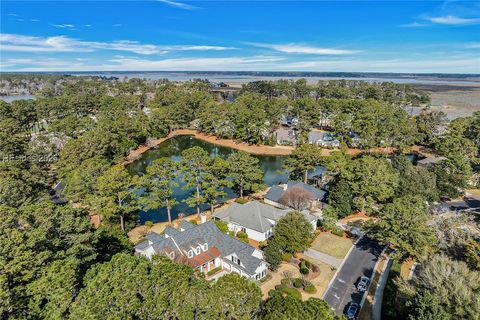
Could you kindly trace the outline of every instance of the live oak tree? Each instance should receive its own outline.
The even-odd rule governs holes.
[[[162,207],[166,208],[168,220],[170,224],[172,223],[171,212],[172,207],[178,203],[173,196],[173,188],[178,187],[178,183],[175,180],[178,175],[179,164],[168,158],[164,157],[155,160],[148,166],[142,184],[145,189],[142,199],[142,203],[145,205],[145,209],[157,209]]]
[[[306,219],[303,214],[295,211],[290,212],[279,220],[274,229],[273,236],[274,240],[278,243],[284,252],[292,253],[301,252],[308,248],[312,235],[313,227]]]
[[[245,191],[258,191],[263,185],[263,173],[259,166],[259,160],[245,152],[240,151],[233,153],[227,158],[228,176],[232,180],[234,188],[239,191],[240,197],[243,197]]]
[[[125,217],[138,209],[138,205],[137,205],[139,181],[134,177],[121,165],[117,165],[112,167],[97,179],[97,187],[98,199],[94,200],[97,206],[100,206],[101,212],[107,216],[107,219],[113,216],[120,218],[120,226],[122,230],[125,230]]]
[[[262,294],[258,285],[251,281],[235,273],[231,273],[221,277],[215,282],[211,288],[211,292],[208,296],[212,299],[207,303],[208,309],[207,314],[210,313],[211,315],[210,319],[253,319],[258,311],[259,305],[262,299]]]
[[[28,319],[51,318],[65,318],[69,305],[78,291],[82,272],[98,259],[96,247],[97,238],[93,230],[85,210],[72,208],[68,205],[62,206],[56,206],[48,202],[42,202],[37,204],[24,206],[16,209],[0,205],[1,220],[0,218],[0,268],[2,272],[0,279],[0,318],[17,318]]]
[[[391,164],[384,158],[378,158],[366,155],[355,159],[349,162],[347,168],[341,173],[341,177],[347,181],[352,191],[354,206],[359,210],[364,210],[367,206],[377,202],[385,202],[394,195],[399,183],[399,174],[393,169]]]
[[[302,177],[304,182],[307,183],[308,171],[313,169],[318,166],[322,163],[321,148],[311,144],[306,143],[298,147],[289,155],[285,161],[284,168],[292,172],[295,177]]]
[[[269,298],[265,302],[259,318],[263,320],[329,320],[342,319],[342,317],[337,317],[334,312],[325,301],[317,298],[310,298],[304,301],[303,300],[294,298],[289,295],[285,296],[280,292],[272,290],[269,294]]]
[[[117,254],[111,261],[93,266],[87,273],[84,280],[84,285],[71,307],[70,319],[198,319],[202,320],[215,319],[251,319],[259,310],[261,299],[261,293],[257,285],[245,278],[235,274],[226,275],[214,283],[209,283],[195,270],[185,265],[178,264],[165,257],[155,256],[152,261],[142,257],[124,254]]]
[[[407,298],[407,308],[409,309],[410,319],[477,319],[480,312],[480,272],[476,271],[470,270],[465,263],[452,260],[444,255],[433,255],[423,262],[421,266],[414,275],[412,281],[408,282],[399,280],[399,289]]]
[[[426,256],[431,250],[435,239],[432,230],[427,224],[429,218],[426,205],[423,198],[419,196],[408,196],[396,199],[391,203],[385,205],[380,211],[377,219],[369,221],[367,228],[369,236],[384,244],[391,243],[401,254],[402,258],[412,257],[418,259]]]

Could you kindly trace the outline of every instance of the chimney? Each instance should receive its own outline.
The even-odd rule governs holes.
[[[207,218],[205,213],[201,213],[200,215],[201,223],[202,224],[206,222]]]
[[[288,187],[289,186],[285,183],[286,184],[282,184],[281,186],[284,191],[286,191]]]

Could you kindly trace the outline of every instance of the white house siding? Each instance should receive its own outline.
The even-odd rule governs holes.
[[[266,234],[266,233],[259,232],[252,229],[246,228],[233,223],[229,223],[228,226],[229,230],[235,232],[235,233],[243,230],[244,229],[248,236],[248,238],[252,239],[256,241],[263,241],[267,239]]]
[[[264,201],[265,204],[269,204],[270,205],[278,208],[282,208],[282,209],[286,207],[276,202],[265,198]]]

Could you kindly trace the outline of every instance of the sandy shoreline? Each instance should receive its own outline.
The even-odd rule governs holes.
[[[138,160],[142,154],[151,149],[156,147],[165,141],[176,136],[187,135],[193,136],[197,139],[221,146],[228,147],[239,150],[258,155],[283,156],[289,155],[295,148],[291,146],[278,146],[256,145],[250,145],[246,143],[236,141],[229,139],[222,139],[215,136],[205,134],[193,129],[180,129],[172,131],[167,137],[152,140],[146,145],[141,145],[136,149],[131,151],[127,157],[119,163],[126,165]]]
[[[227,147],[238,150],[244,151],[248,153],[258,155],[281,156],[287,156],[291,154],[295,148],[292,146],[278,146],[256,145],[250,145],[246,143],[236,141],[229,139],[222,139],[215,136],[205,134],[193,129],[179,129],[173,131],[166,137],[149,141],[148,145],[141,145],[136,149],[131,151],[128,156],[123,159],[119,164],[127,165],[139,159],[144,152],[156,147],[167,140],[176,136],[187,135],[193,136],[197,139],[221,146]],[[353,148],[347,149],[346,153],[350,155],[357,155],[363,152],[374,152],[391,154],[391,153],[395,152],[395,148],[391,147],[379,148],[381,147],[368,150],[355,149]],[[334,151],[339,151],[339,149],[330,149],[322,148],[321,152],[323,156],[329,156]],[[424,154],[425,151],[423,147],[417,146],[413,146],[412,151],[428,156],[430,154]]]

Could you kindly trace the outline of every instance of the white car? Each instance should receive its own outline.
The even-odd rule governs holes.
[[[364,276],[362,276],[359,281],[357,287],[357,288],[359,292],[363,292],[367,290],[369,282],[370,281],[368,277]]]

